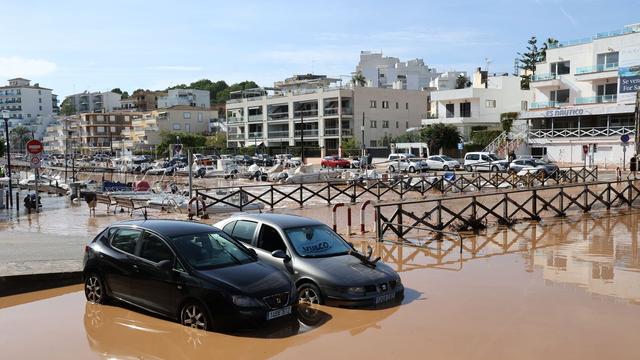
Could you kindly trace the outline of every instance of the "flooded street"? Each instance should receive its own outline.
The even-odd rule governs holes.
[[[617,212],[601,212],[533,223],[523,222],[510,229],[491,227],[482,235],[465,237],[462,248],[454,241],[433,242],[423,247],[402,246],[390,243],[376,245],[376,252],[399,272],[407,290],[402,305],[385,309],[359,310],[322,307],[301,310],[297,320],[276,323],[265,330],[228,333],[204,333],[124,307],[86,304],[81,286],[70,287],[0,298],[0,345],[6,358],[88,359],[93,358],[156,358],[161,359],[260,358],[364,358],[529,359],[639,359],[637,322],[640,317],[640,247],[638,243],[640,211],[630,210]],[[71,232],[81,237],[82,230]],[[102,223],[99,215],[94,226]]]

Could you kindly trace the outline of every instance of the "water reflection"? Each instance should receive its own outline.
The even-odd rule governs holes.
[[[640,260],[638,238],[640,213],[634,212],[619,214],[611,212],[595,216],[587,216],[569,219],[553,219],[538,223],[533,222],[519,224],[509,229],[501,227],[490,229],[484,234],[470,236],[463,239],[462,244],[456,239],[447,239],[443,241],[432,241],[426,246],[416,247],[395,243],[378,243],[376,247],[377,254],[387,263],[395,267],[397,271],[404,272],[419,269],[435,269],[461,271],[465,263],[471,260],[488,258],[509,254],[517,254],[522,255],[525,271],[532,272],[537,268],[542,270],[543,276],[547,284],[572,284],[591,293],[628,300],[633,303],[640,303]]]

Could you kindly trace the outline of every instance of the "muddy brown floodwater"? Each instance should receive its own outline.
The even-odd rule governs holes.
[[[482,235],[465,237],[463,251],[453,241],[433,242],[422,248],[387,244],[376,245],[376,251],[399,271],[407,291],[402,305],[384,309],[360,310],[321,307],[301,310],[298,319],[276,323],[266,329],[233,333],[204,333],[124,307],[87,304],[79,286],[0,298],[0,347],[3,359],[234,359],[292,358],[379,359],[422,358],[429,359],[640,359],[640,301],[639,210],[612,212],[518,224],[511,229],[491,228]]]

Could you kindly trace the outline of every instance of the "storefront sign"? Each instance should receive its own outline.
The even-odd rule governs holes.
[[[586,110],[582,108],[569,108],[565,109],[558,109],[545,111],[545,117],[561,117],[574,116],[591,115],[591,112]]]
[[[619,78],[619,86],[617,100],[618,103],[635,103],[636,92],[640,91],[640,47],[630,47],[621,50],[619,57],[619,68],[618,72]]]

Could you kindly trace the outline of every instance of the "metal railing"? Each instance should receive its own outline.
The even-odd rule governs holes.
[[[606,103],[613,103],[617,101],[617,94],[612,94],[614,95],[606,95],[587,97],[582,97],[576,98],[575,103],[577,105],[585,104]]]
[[[305,129],[304,132],[304,136],[308,136],[317,137],[319,133],[318,129]],[[301,130],[295,130],[295,135],[293,136],[301,136]]]
[[[588,127],[577,129],[579,128],[549,129],[545,129],[529,130],[529,138],[549,138],[558,137],[562,138],[571,137],[588,137],[611,136],[620,136],[626,134],[634,134],[634,127],[622,126],[620,127]]]
[[[260,139],[263,137],[263,133],[261,132],[251,132],[248,134],[248,138],[251,139],[261,138]]]
[[[278,113],[269,113],[268,116],[268,120],[287,120],[289,117],[289,113],[287,112],[282,112]]]
[[[548,101],[544,102],[533,102],[531,103],[529,108],[534,110],[537,109],[553,108],[558,107],[560,103],[556,101]]]
[[[264,120],[264,116],[261,114],[257,115],[249,115],[248,118],[248,122],[261,122]]]
[[[302,110],[294,111],[294,118],[299,119],[301,116],[302,115],[305,117],[317,117],[318,115],[318,109],[314,109],[312,110]]]
[[[244,121],[243,117],[228,117],[227,119],[227,123],[231,124],[234,123],[240,123]]]
[[[532,81],[540,81],[553,80],[557,79],[557,75],[554,73],[546,73],[544,74],[534,74],[532,77]]]
[[[618,68],[618,64],[617,62],[615,63],[600,64],[593,66],[580,67],[576,68],[575,75],[594,73],[608,71],[617,70]]]
[[[287,130],[283,130],[281,131],[268,131],[268,138],[288,138],[289,136],[289,131]]]

